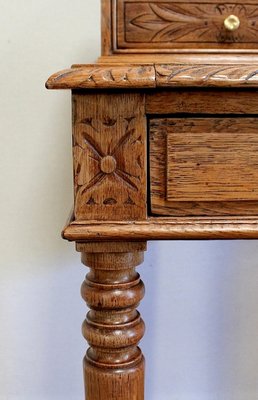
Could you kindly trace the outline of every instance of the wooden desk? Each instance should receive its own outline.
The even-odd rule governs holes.
[[[55,74],[48,79],[47,89],[72,89],[73,108],[74,211],[63,233],[63,238],[76,242],[77,251],[82,252],[82,262],[91,269],[82,285],[82,295],[90,309],[83,326],[83,334],[90,346],[84,360],[86,400],[144,400],[144,359],[138,344],[144,334],[144,324],[136,308],[144,295],[144,286],[135,268],[142,263],[147,240],[174,239],[250,239],[258,237],[258,105],[257,2],[226,4],[211,0],[191,3],[183,1],[102,0],[102,55],[96,64],[78,65]]]

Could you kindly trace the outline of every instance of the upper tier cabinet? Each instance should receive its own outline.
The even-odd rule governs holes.
[[[182,53],[186,52],[197,53],[217,52],[222,53],[257,53],[258,33],[258,0],[249,0],[247,4],[240,1],[228,2],[220,2],[216,0],[200,0],[196,1],[176,0],[157,0],[153,1],[139,0],[102,0],[103,10],[103,19],[102,23],[103,31],[103,48],[102,55],[106,55],[122,53]]]

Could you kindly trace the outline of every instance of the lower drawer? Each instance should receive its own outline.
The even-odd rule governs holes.
[[[169,215],[214,215],[251,215],[258,214],[258,118],[236,117],[214,117],[200,118],[166,118],[150,120],[150,192],[151,210],[152,214]]]

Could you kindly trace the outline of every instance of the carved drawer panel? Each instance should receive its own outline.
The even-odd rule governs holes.
[[[189,2],[184,0],[170,1],[121,0],[117,0],[117,6],[114,10],[116,21],[117,51],[129,50],[142,52],[150,50],[161,51],[175,49],[223,49],[228,50],[257,48],[258,36],[258,0],[245,2],[240,1],[224,2],[211,0],[206,2],[202,0]]]
[[[208,118],[185,118],[151,119],[150,124],[150,168],[151,190],[151,208],[153,213],[168,215],[248,215],[257,214],[258,210],[258,118],[235,117],[222,118],[218,117]]]

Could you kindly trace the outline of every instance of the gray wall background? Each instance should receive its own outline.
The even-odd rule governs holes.
[[[0,0],[0,46],[1,52],[0,75],[1,151],[0,164],[1,210],[0,235],[1,257],[0,303],[0,400],[83,400],[83,392],[81,360],[87,346],[79,331],[86,311],[79,290],[86,270],[81,264],[73,245],[60,239],[60,232],[72,204],[72,185],[70,92],[47,92],[43,84],[50,74],[75,63],[93,62],[100,53],[100,13],[98,0],[12,0],[8,1]],[[146,399],[152,400],[258,400],[258,271],[257,264],[258,250],[256,241],[222,242],[163,242],[149,243],[145,263],[140,269],[148,291],[140,309],[148,327],[141,345],[147,357],[146,386]]]

